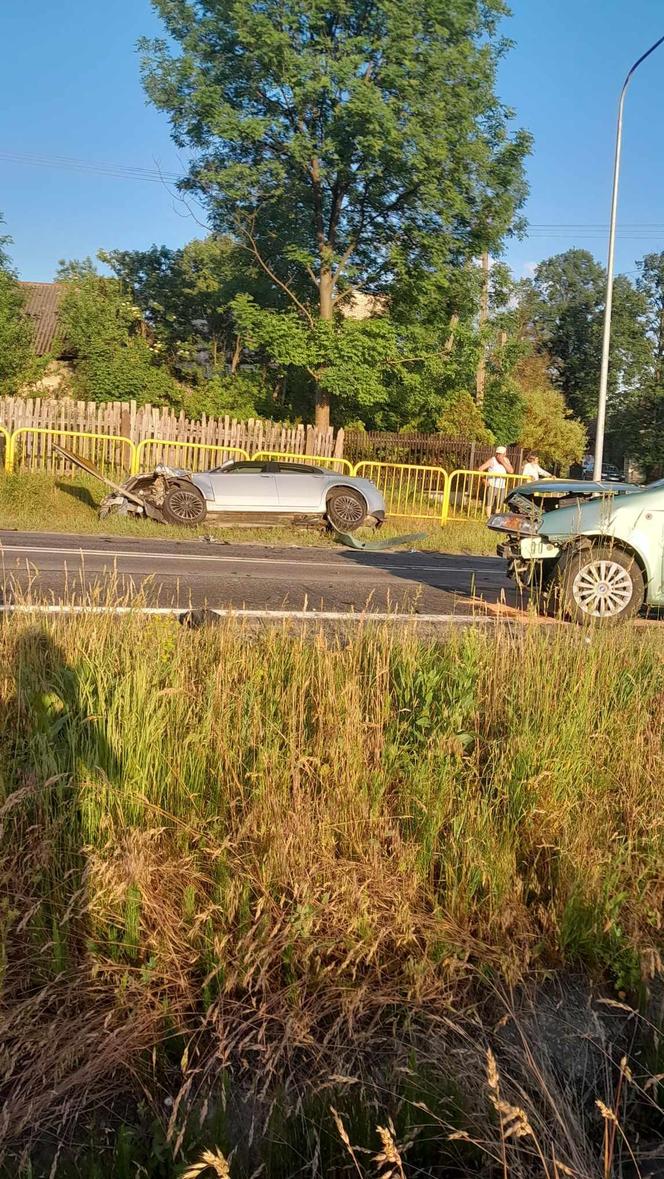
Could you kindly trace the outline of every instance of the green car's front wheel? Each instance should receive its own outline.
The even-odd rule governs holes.
[[[600,545],[579,550],[562,559],[556,572],[558,604],[562,613],[577,623],[611,625],[627,620],[638,613],[645,601],[645,583],[640,567],[632,555],[610,545]]]

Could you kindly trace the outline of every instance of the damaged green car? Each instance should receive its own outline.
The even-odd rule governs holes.
[[[508,561],[508,574],[546,610],[555,610],[572,621],[610,625],[633,617],[646,606],[664,608],[664,480],[644,487],[625,484],[546,480],[517,486],[506,498],[502,512],[489,518],[488,527],[507,536],[498,546],[497,553]]]

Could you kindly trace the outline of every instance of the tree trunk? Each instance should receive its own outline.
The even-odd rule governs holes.
[[[319,304],[320,318],[330,322],[333,318],[333,275],[329,266],[323,265],[320,270],[319,289]],[[315,424],[317,429],[326,430],[330,428],[330,404],[329,393],[317,382],[315,402]]]
[[[236,376],[242,353],[242,342],[240,337],[238,334],[235,338],[235,343],[230,366],[231,375]]]
[[[449,334],[444,349],[445,353],[450,354],[452,351],[454,344],[455,335],[459,321],[459,314],[455,312],[450,316]]]
[[[489,289],[489,253],[485,250],[482,255],[482,285],[480,297],[479,322],[479,329],[481,333],[488,319]],[[486,351],[484,342],[482,341],[479,361],[476,376],[476,402],[479,407],[483,406],[486,378]]]

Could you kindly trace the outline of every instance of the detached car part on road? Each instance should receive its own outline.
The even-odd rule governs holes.
[[[498,545],[498,553],[508,561],[508,573],[522,587],[527,587],[546,610],[556,609],[575,622],[609,625],[631,618],[645,606],[664,607],[664,480],[644,488],[628,484],[579,482],[556,480],[526,483],[507,495],[503,511],[488,520],[490,529],[507,534],[507,539]]]
[[[105,484],[111,490],[99,507],[102,518],[111,514],[146,516],[162,523],[195,526],[212,517],[224,522],[326,521],[339,532],[352,533],[366,523],[382,524],[385,518],[385,504],[382,494],[370,480],[348,476],[307,464],[282,461],[229,461],[207,472],[197,473],[161,465],[148,474],[132,476],[122,483],[113,482],[85,459],[57,445],[56,450],[73,463]]]

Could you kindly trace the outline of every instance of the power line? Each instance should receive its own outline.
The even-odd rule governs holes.
[[[181,175],[153,168],[107,163],[98,163],[60,156],[35,155],[23,153],[0,151],[0,161],[22,165],[45,167],[60,170],[68,170],[107,176],[114,178],[145,181],[154,183],[175,182],[182,179]]]
[[[34,166],[103,176],[115,179],[173,184],[184,178],[181,174],[142,166],[90,161],[64,156],[0,151],[0,161],[12,164]],[[559,222],[543,223],[532,222],[527,224],[526,237],[532,240],[563,240],[574,234],[579,234],[590,240],[604,240],[608,231],[608,223]],[[617,232],[623,241],[655,240],[664,235],[664,223],[650,223],[644,222],[619,226]]]

